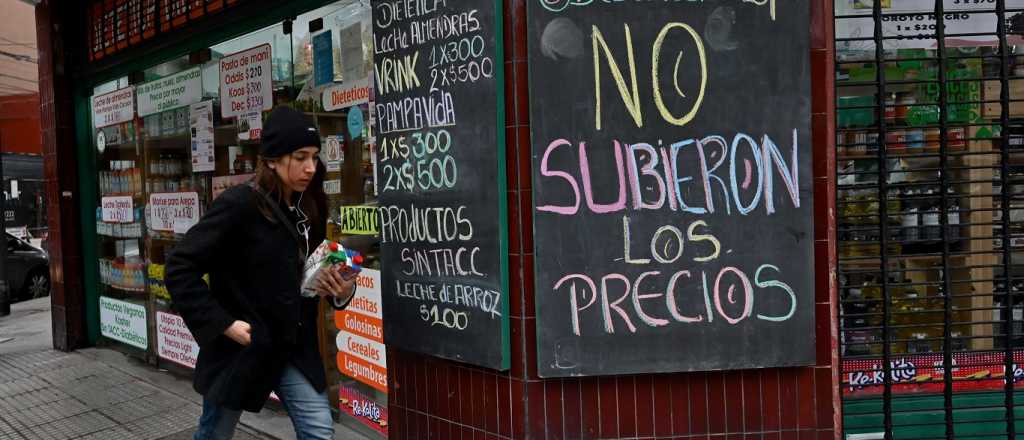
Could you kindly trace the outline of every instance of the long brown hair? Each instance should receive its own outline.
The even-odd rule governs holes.
[[[323,182],[326,169],[321,162],[317,161],[316,171],[298,206],[309,219],[311,225],[323,225],[325,221],[323,215],[326,211],[326,196],[323,189]],[[269,167],[270,158],[258,157],[254,181],[259,188],[268,195],[271,200],[279,204],[284,201],[284,184],[274,169]],[[273,207],[269,206],[266,200],[262,197],[256,199],[259,210],[271,222],[276,223],[276,218],[273,213]]]

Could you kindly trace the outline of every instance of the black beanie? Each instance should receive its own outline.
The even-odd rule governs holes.
[[[275,158],[290,154],[298,149],[311,146],[320,148],[320,139],[317,129],[309,118],[304,114],[288,106],[278,106],[270,114],[266,120],[262,134],[262,143],[260,147],[260,155],[265,158]]]

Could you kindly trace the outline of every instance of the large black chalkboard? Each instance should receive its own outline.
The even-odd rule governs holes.
[[[501,21],[493,0],[372,1],[376,95],[374,109],[377,133],[379,200],[385,342],[390,346],[496,369],[507,369],[509,350],[507,284],[504,157],[501,34]]]
[[[810,122],[809,1],[743,0],[669,1],[597,0],[527,0],[533,167],[538,372],[543,377],[710,370],[813,364],[814,359],[813,224]]]

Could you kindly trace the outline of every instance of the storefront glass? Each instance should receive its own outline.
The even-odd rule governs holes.
[[[852,0],[836,2],[836,151],[842,381],[845,433],[891,433],[896,436],[971,436],[1006,438],[1006,398],[1023,378],[1017,365],[1024,361],[1024,329],[1022,320],[1024,280],[1024,137],[1024,112],[1016,100],[1024,98],[1024,45],[1017,31],[1024,16],[1019,12],[1000,12],[1000,8],[1020,8],[1024,3],[1013,0],[973,2],[942,0],[864,2]],[[1009,85],[1007,97],[999,92]]]
[[[290,105],[306,112],[320,129],[323,162],[329,170],[323,186],[329,197],[330,218],[328,237],[366,256],[357,300],[344,314],[322,307],[321,344],[334,408],[341,408],[341,421],[386,435],[386,363],[380,331],[378,243],[376,221],[370,75],[373,67],[368,2],[342,0],[283,22],[151,67],[131,76],[139,81],[121,79],[95,88],[92,99],[93,133],[99,187],[96,214],[99,263],[101,333],[105,343],[186,375],[194,365],[199,348],[174,310],[163,280],[167,256],[218,195],[229,187],[250,180],[255,170],[263,120],[274,105]],[[375,349],[377,358],[345,349],[350,340]],[[338,96],[324,105],[322,97]]]

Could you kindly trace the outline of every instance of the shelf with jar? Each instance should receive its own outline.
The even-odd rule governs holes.
[[[134,122],[131,121],[99,128],[96,130],[95,139],[97,150],[102,154],[117,154],[121,153],[125,150],[136,151],[137,147],[136,142],[136,132]]]
[[[146,149],[151,150],[170,150],[179,151],[190,148],[191,144],[191,137],[188,131],[170,134],[153,136],[145,136],[143,143]],[[224,145],[238,143],[237,134],[237,128],[235,124],[217,125],[214,131],[214,141],[216,145]]]
[[[951,188],[947,188],[946,233],[942,233],[941,189],[934,183],[890,188],[886,200],[887,243],[889,255],[906,255],[940,253],[944,243],[950,243],[949,250],[954,251],[961,249],[964,236],[961,230],[961,200]],[[837,220],[840,258],[878,256],[881,250],[880,204],[876,191],[869,189],[859,190],[841,190],[842,199],[839,204]]]
[[[941,148],[940,129],[933,127],[927,128],[916,127],[908,129],[892,129],[887,131],[885,141],[885,153],[888,158],[904,158],[908,159],[919,158],[937,158]],[[841,161],[856,160],[878,160],[880,144],[877,130],[860,128],[845,128],[837,130],[837,159]],[[967,144],[965,140],[965,127],[952,127],[947,129],[946,152],[960,152],[965,151]]]
[[[96,208],[96,232],[101,238],[118,240],[127,239],[137,239],[142,238],[142,233],[143,227],[141,220],[143,217],[141,208],[132,208],[132,220],[124,222],[107,222],[103,221],[102,207]]]
[[[142,237],[143,226],[140,222],[128,223],[106,223],[101,221],[97,221],[97,233],[100,237],[110,239],[137,239]]]
[[[993,306],[993,321],[999,322],[999,346],[1005,346],[1008,336],[1012,347],[1024,347],[1024,280],[1015,278],[1009,285],[1005,277],[999,277],[996,281],[995,296]],[[1012,327],[1007,325],[1005,315],[1007,302],[1011,300],[1011,319]]]
[[[190,162],[184,153],[176,154],[170,152],[151,155],[148,162],[148,172],[145,183],[146,194],[162,193],[185,192],[193,191],[205,194],[209,186],[205,175],[190,173]]]
[[[959,57],[947,60],[946,83],[940,87],[938,83],[938,60],[924,60],[935,52],[919,49],[898,50],[895,55],[903,60],[893,60],[886,64],[886,86],[882,95],[875,84],[875,63],[840,63],[837,72],[837,157],[841,160],[870,159],[877,158],[879,145],[877,125],[880,119],[886,124],[886,152],[889,157],[908,157],[929,153],[938,153],[940,149],[940,98],[946,98],[946,152],[964,151],[973,138],[967,134],[975,131],[971,125],[985,123],[981,119],[983,94],[981,82],[990,66],[984,65],[981,59]]]
[[[916,353],[927,353],[941,350],[945,318],[945,296],[942,284],[935,279],[926,281],[905,276],[905,271],[904,276],[890,275],[887,280],[889,291],[889,315],[890,349],[893,354]],[[875,274],[845,274],[841,276],[842,283],[840,309],[843,340],[843,354],[847,356],[876,356],[882,353],[884,310],[885,301],[880,281]],[[965,322],[969,308],[969,298],[953,297],[951,306],[953,323]],[[970,332],[966,326],[955,325],[953,332],[955,350],[967,350],[969,342],[965,336]]]
[[[134,257],[119,257],[114,259],[109,259],[103,258],[99,259],[100,273],[101,284],[120,291],[141,293],[146,291],[145,282],[145,264],[141,259]]]
[[[110,160],[107,167],[108,171],[100,171],[98,178],[99,191],[101,196],[124,196],[141,197],[143,188],[143,174],[141,169],[137,167],[135,160]]]
[[[147,265],[147,281],[148,291],[153,295],[155,299],[166,302],[170,302],[171,298],[165,284],[165,265],[151,262]]]
[[[142,125],[139,131],[147,142],[155,142],[161,140],[182,138],[187,141],[190,127],[189,120],[189,107],[185,106],[145,116],[142,121]]]

